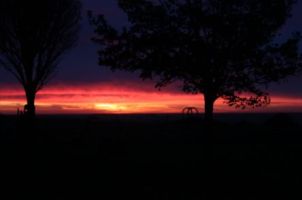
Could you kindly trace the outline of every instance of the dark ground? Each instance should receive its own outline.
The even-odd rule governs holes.
[[[44,199],[110,199],[182,199],[186,200],[197,199],[271,199],[275,198],[298,199],[302,197],[301,189],[302,167],[302,114],[251,114],[243,115],[226,114],[217,116],[217,122],[212,126],[206,126],[202,121],[201,116],[194,118],[187,118],[180,115],[120,115],[60,116],[40,116],[36,121],[31,134],[26,132],[26,128],[21,121],[12,116],[0,116],[1,174],[0,178],[3,183],[1,195],[8,194],[13,200],[16,196]]]

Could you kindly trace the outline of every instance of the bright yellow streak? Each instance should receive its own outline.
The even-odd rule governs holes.
[[[95,108],[98,110],[104,110],[114,112],[120,112],[128,109],[124,106],[115,104],[105,103],[97,103],[99,104],[95,104]]]

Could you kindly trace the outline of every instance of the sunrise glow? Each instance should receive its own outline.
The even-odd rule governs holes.
[[[71,114],[106,113],[115,114],[138,113],[180,113],[183,108],[189,106],[197,107],[202,113],[203,109],[203,99],[202,95],[196,95],[186,94],[177,90],[168,90],[159,91],[150,86],[138,87],[126,86],[120,86],[113,84],[96,84],[92,85],[82,86],[58,85],[48,87],[38,93],[36,103],[38,112],[42,114]],[[302,99],[298,97],[288,97],[280,95],[273,95],[271,105],[261,108],[254,109],[240,110],[225,105],[221,98],[215,104],[215,111],[218,112],[290,112],[302,112]],[[18,108],[22,109],[25,102],[24,92],[21,88],[15,87],[7,88],[9,87],[1,87],[7,89],[0,89],[0,113],[5,113],[14,114]]]

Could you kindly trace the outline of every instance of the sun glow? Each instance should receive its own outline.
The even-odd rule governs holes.
[[[152,85],[148,86],[141,85],[137,86],[119,86],[112,84],[97,84],[93,85],[82,85],[76,86],[60,85],[48,87],[40,91],[37,95],[36,105],[38,113],[45,114],[59,114],[102,113],[125,114],[132,113],[180,113],[184,107],[197,107],[201,113],[203,110],[203,99],[202,95],[190,95],[174,89],[159,91],[155,90]],[[302,97],[290,97],[278,95],[272,95],[272,100],[271,105],[262,108],[241,110],[235,109],[224,104],[224,100],[218,99],[215,103],[215,112],[302,112]],[[25,102],[25,96],[22,88],[7,86],[5,87],[0,87],[0,113],[16,113],[17,109],[22,109]]]
[[[102,112],[102,110],[120,113],[121,112],[127,111],[127,107],[122,105],[115,104],[105,103],[97,103],[99,104],[95,104],[96,111],[97,110],[101,110]]]

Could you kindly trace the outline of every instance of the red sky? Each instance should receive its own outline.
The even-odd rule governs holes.
[[[112,83],[100,84],[78,85],[54,85],[45,88],[38,93],[36,102],[38,113],[43,114],[53,114],[57,113],[61,114],[82,113],[112,113],[116,114],[121,113],[180,113],[183,108],[187,106],[192,106],[197,107],[202,113],[203,109],[203,99],[202,95],[196,95],[186,94],[172,88],[168,88],[161,91],[155,90],[151,84],[134,85],[126,84],[119,85]],[[276,95],[271,95],[272,101],[270,106],[254,109],[239,110],[225,105],[221,99],[216,102],[215,107],[215,112],[302,112],[302,98]],[[22,108],[25,103],[24,91],[16,86],[10,86],[8,87],[1,87],[0,92],[0,113],[16,113],[17,108]]]
[[[195,95],[185,94],[173,88],[165,88],[161,91],[157,91],[150,82],[149,84],[140,80],[137,73],[123,72],[118,71],[113,72],[107,68],[99,66],[97,53],[98,47],[92,43],[90,39],[93,35],[93,28],[89,24],[87,19],[83,17],[81,27],[80,40],[78,46],[65,56],[59,67],[57,76],[50,83],[48,86],[38,93],[37,97],[38,113],[180,113],[183,108],[187,106],[196,106],[203,112],[203,99],[201,95]],[[301,88],[302,82],[301,76],[290,77],[287,82],[282,82],[282,84],[274,84],[270,85],[269,91],[271,95],[272,102],[270,106],[262,108],[242,110],[231,108],[224,104],[222,100],[217,101],[215,107],[216,112],[302,112],[302,92]],[[24,93],[11,74],[5,71],[0,66],[0,113],[16,113],[17,108],[22,108],[25,103]],[[84,0],[83,11],[86,15],[86,10],[93,10],[97,13],[101,13],[116,27],[121,27],[127,24],[127,18],[123,12],[118,8],[115,1]],[[301,10],[302,6],[302,1],[298,1],[298,4],[294,8],[292,17],[283,28],[282,33],[283,37],[287,37],[293,32],[299,31],[302,32],[302,14]]]

